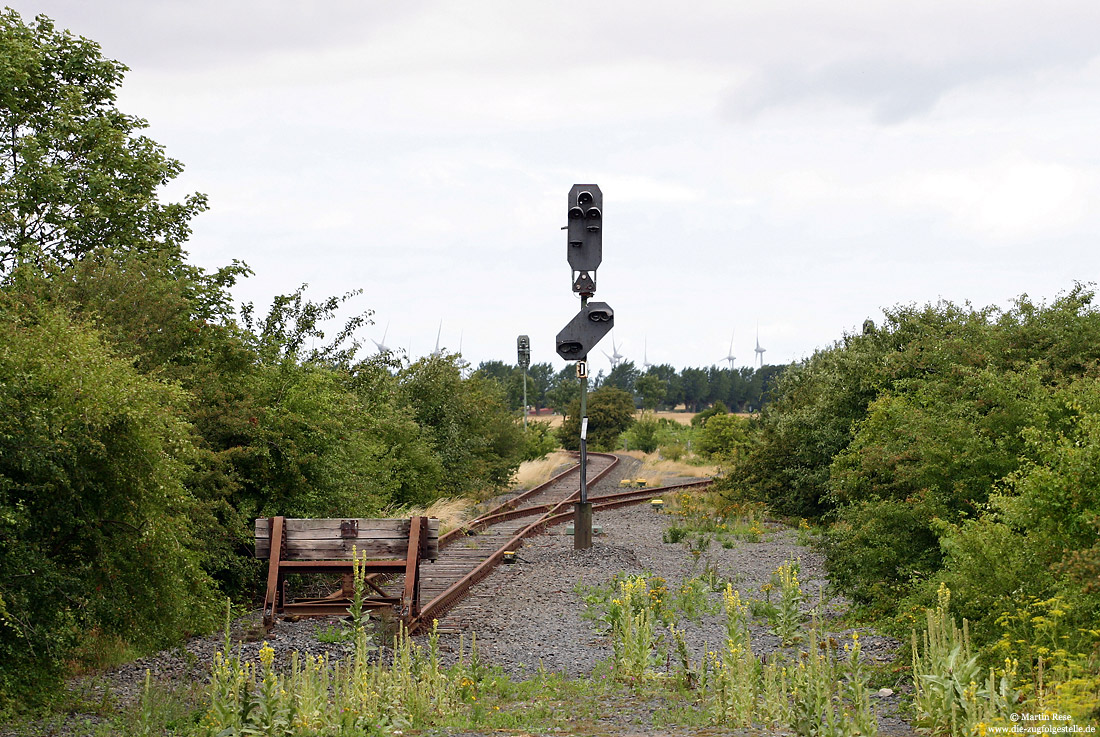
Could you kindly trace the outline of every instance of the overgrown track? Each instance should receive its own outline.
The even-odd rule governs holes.
[[[433,563],[422,566],[420,600],[425,603],[418,617],[408,624],[412,631],[441,617],[502,561],[504,552],[519,549],[524,538],[540,533],[547,528],[573,519],[572,503],[579,497],[579,464],[552,478],[547,482],[492,509],[482,516],[440,537],[440,558]],[[647,489],[639,489],[588,497],[595,511],[642,502],[674,489],[700,488],[712,482],[707,480]],[[590,487],[609,473],[618,462],[618,458],[609,454],[589,453],[588,482]]]

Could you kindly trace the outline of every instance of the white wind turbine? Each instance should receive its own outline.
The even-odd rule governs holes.
[[[614,333],[612,333],[612,344],[613,350],[612,354],[609,354],[605,351],[600,350],[610,360],[612,369],[613,369],[619,365],[625,357],[618,352],[622,344],[617,345],[615,344]]]
[[[381,342],[375,340],[371,338],[372,342],[376,345],[379,354],[391,352],[391,349],[385,345],[386,335],[387,337],[389,324],[388,322],[385,330],[383,338]]]
[[[441,354],[440,344],[440,340],[442,324],[442,320],[441,319],[437,333],[437,338],[436,342],[435,347],[431,354],[432,357],[437,357]]]
[[[729,347],[727,356],[719,360],[724,360],[729,362],[729,369],[732,371],[734,368],[735,357],[732,351],[732,348],[735,334],[731,333],[731,339]]]
[[[754,350],[757,355],[758,363],[758,367],[762,367],[763,363],[763,356],[766,350],[760,346],[759,339],[759,328],[757,325],[756,345]]]

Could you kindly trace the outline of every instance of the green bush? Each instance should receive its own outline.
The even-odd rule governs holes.
[[[588,449],[595,451],[611,451],[617,449],[620,436],[634,421],[634,402],[629,393],[611,386],[603,386],[587,395],[588,429]],[[580,418],[580,400],[574,400],[571,404],[562,425],[557,432],[563,448],[570,450],[579,450]]]
[[[0,600],[0,697],[41,697],[49,692],[42,680],[59,676],[64,662],[88,636],[119,637],[141,649],[161,646],[212,623],[215,596],[202,567],[202,543],[196,539],[190,517],[197,504],[183,484],[193,449],[188,425],[178,418],[188,399],[178,388],[143,377],[127,361],[114,355],[94,329],[71,320],[62,310],[44,304],[30,305],[0,294],[0,561]]]
[[[717,416],[723,416],[729,414],[729,408],[720,400],[715,402],[712,406],[707,409],[697,413],[691,418],[691,427],[701,427],[705,425],[710,418]]]
[[[711,417],[697,429],[695,437],[695,450],[700,454],[709,458],[737,459],[751,447],[750,420],[730,414],[719,414]]]
[[[560,443],[556,433],[549,422],[539,421],[529,421],[524,438],[522,461],[536,460],[542,458],[560,447]]]
[[[913,581],[926,577],[937,569],[941,558],[936,531],[924,508],[903,501],[889,500],[864,500],[846,507],[840,514],[838,521],[827,533],[824,540],[828,570],[834,582],[851,595],[857,603],[876,605],[880,614],[888,613],[908,590]]]
[[[647,417],[643,419],[636,420],[632,426],[623,434],[623,444],[630,450],[639,450],[645,453],[651,453],[657,450],[659,445],[659,435],[661,427],[659,420]]]
[[[463,380],[457,356],[442,355],[421,358],[398,373],[398,396],[412,411],[412,417],[425,434],[431,448],[442,464],[443,476],[437,488],[424,490],[425,496],[414,501],[427,504],[439,497],[502,489],[507,486],[520,462],[523,451],[522,430],[507,405],[502,387],[494,380],[475,376]]]

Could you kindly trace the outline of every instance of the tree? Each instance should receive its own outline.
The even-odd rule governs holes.
[[[618,447],[619,436],[634,422],[634,403],[630,394],[614,387],[606,386],[588,394],[586,403],[589,421],[588,426],[588,447],[595,451],[610,451]],[[568,450],[579,450],[580,418],[580,402],[578,398],[571,403],[566,417],[559,429],[559,437],[564,448]]]
[[[633,362],[629,361],[623,361],[612,368],[601,384],[617,388],[630,394],[634,394],[634,388],[635,382],[639,374]]]
[[[647,374],[639,378],[635,383],[635,388],[641,400],[642,409],[654,411],[667,392],[667,383],[654,374]]]
[[[716,366],[711,366],[707,371],[708,386],[706,396],[706,401],[712,405],[717,402],[722,401],[724,405],[731,392],[732,386],[732,371],[728,368],[720,368]]]
[[[725,415],[729,413],[729,410],[723,402],[717,401],[709,408],[694,415],[691,420],[692,427],[701,427],[705,425],[709,419],[717,415]]]
[[[708,376],[706,371],[696,368],[685,368],[681,373],[682,399],[688,409],[694,412],[698,412],[700,407],[707,400],[708,386]]]
[[[669,364],[661,364],[649,367],[647,375],[655,376],[664,382],[666,386],[665,394],[658,404],[673,410],[682,400],[682,382],[675,368]]]
[[[426,499],[417,499],[417,503],[427,503],[439,497],[486,490],[495,491],[505,487],[518,465],[523,452],[522,431],[505,401],[503,391],[497,382],[477,376],[462,380],[456,357],[445,355],[421,359],[399,372],[399,396],[411,409],[416,422],[426,434],[435,453],[442,462],[443,476],[439,486]]]
[[[565,415],[572,401],[579,398],[580,388],[580,381],[576,376],[574,364],[569,364],[552,376],[550,386],[546,394],[548,405],[554,409],[558,414]]]
[[[748,420],[731,414],[721,413],[712,416],[700,427],[696,435],[696,449],[701,455],[723,459],[736,460],[751,444],[749,425]]]
[[[14,10],[0,12],[0,141],[0,273],[10,272],[17,261],[25,258],[41,265],[50,261],[67,266],[96,251],[117,254],[166,250],[177,253],[190,232],[189,219],[207,207],[204,195],[192,194],[179,203],[162,204],[157,198],[158,190],[182,172],[181,164],[165,155],[162,146],[137,133],[148,124],[115,108],[116,93],[127,67],[102,57],[98,44],[57,29],[44,15],[27,25]]]
[[[162,647],[189,631],[200,630],[211,622],[216,597],[200,564],[205,552],[192,520],[197,504],[185,485],[194,449],[189,426],[179,417],[189,398],[177,386],[140,375],[126,358],[116,355],[93,327],[71,319],[62,308],[0,292],[0,486],[0,705],[13,693],[41,700],[48,691],[43,683],[58,675],[78,644],[96,634],[122,639],[139,648]]]
[[[528,369],[528,402],[537,409],[547,406],[548,402],[547,395],[554,377],[554,373],[551,363],[544,362],[530,365]]]

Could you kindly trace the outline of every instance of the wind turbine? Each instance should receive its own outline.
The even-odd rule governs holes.
[[[441,319],[437,333],[437,338],[436,342],[435,347],[431,354],[432,357],[437,357],[441,354],[440,344],[440,340],[442,324],[442,320]]]
[[[644,344],[643,359],[642,367],[644,371],[648,371],[648,370],[653,364],[649,363],[647,357],[647,337]]]
[[[731,333],[731,338],[730,345],[728,351],[728,355],[724,358],[719,360],[724,360],[729,362],[729,369],[732,371],[734,368],[735,355],[732,352],[732,348],[735,334]]]
[[[605,351],[600,350],[610,360],[612,369],[613,369],[619,365],[625,356],[619,353],[619,349],[622,344],[616,345],[615,342],[614,335],[612,332],[612,344],[613,350],[612,354],[609,354]]]
[[[758,367],[762,367],[763,363],[763,355],[766,350],[760,346],[759,339],[759,328],[757,325],[756,345],[754,350],[757,355],[758,363]]]
[[[391,349],[385,345],[386,336],[388,332],[389,323],[388,322],[386,328],[384,332],[383,341],[379,342],[371,338],[372,342],[376,345],[379,354],[387,353],[391,352]]]

